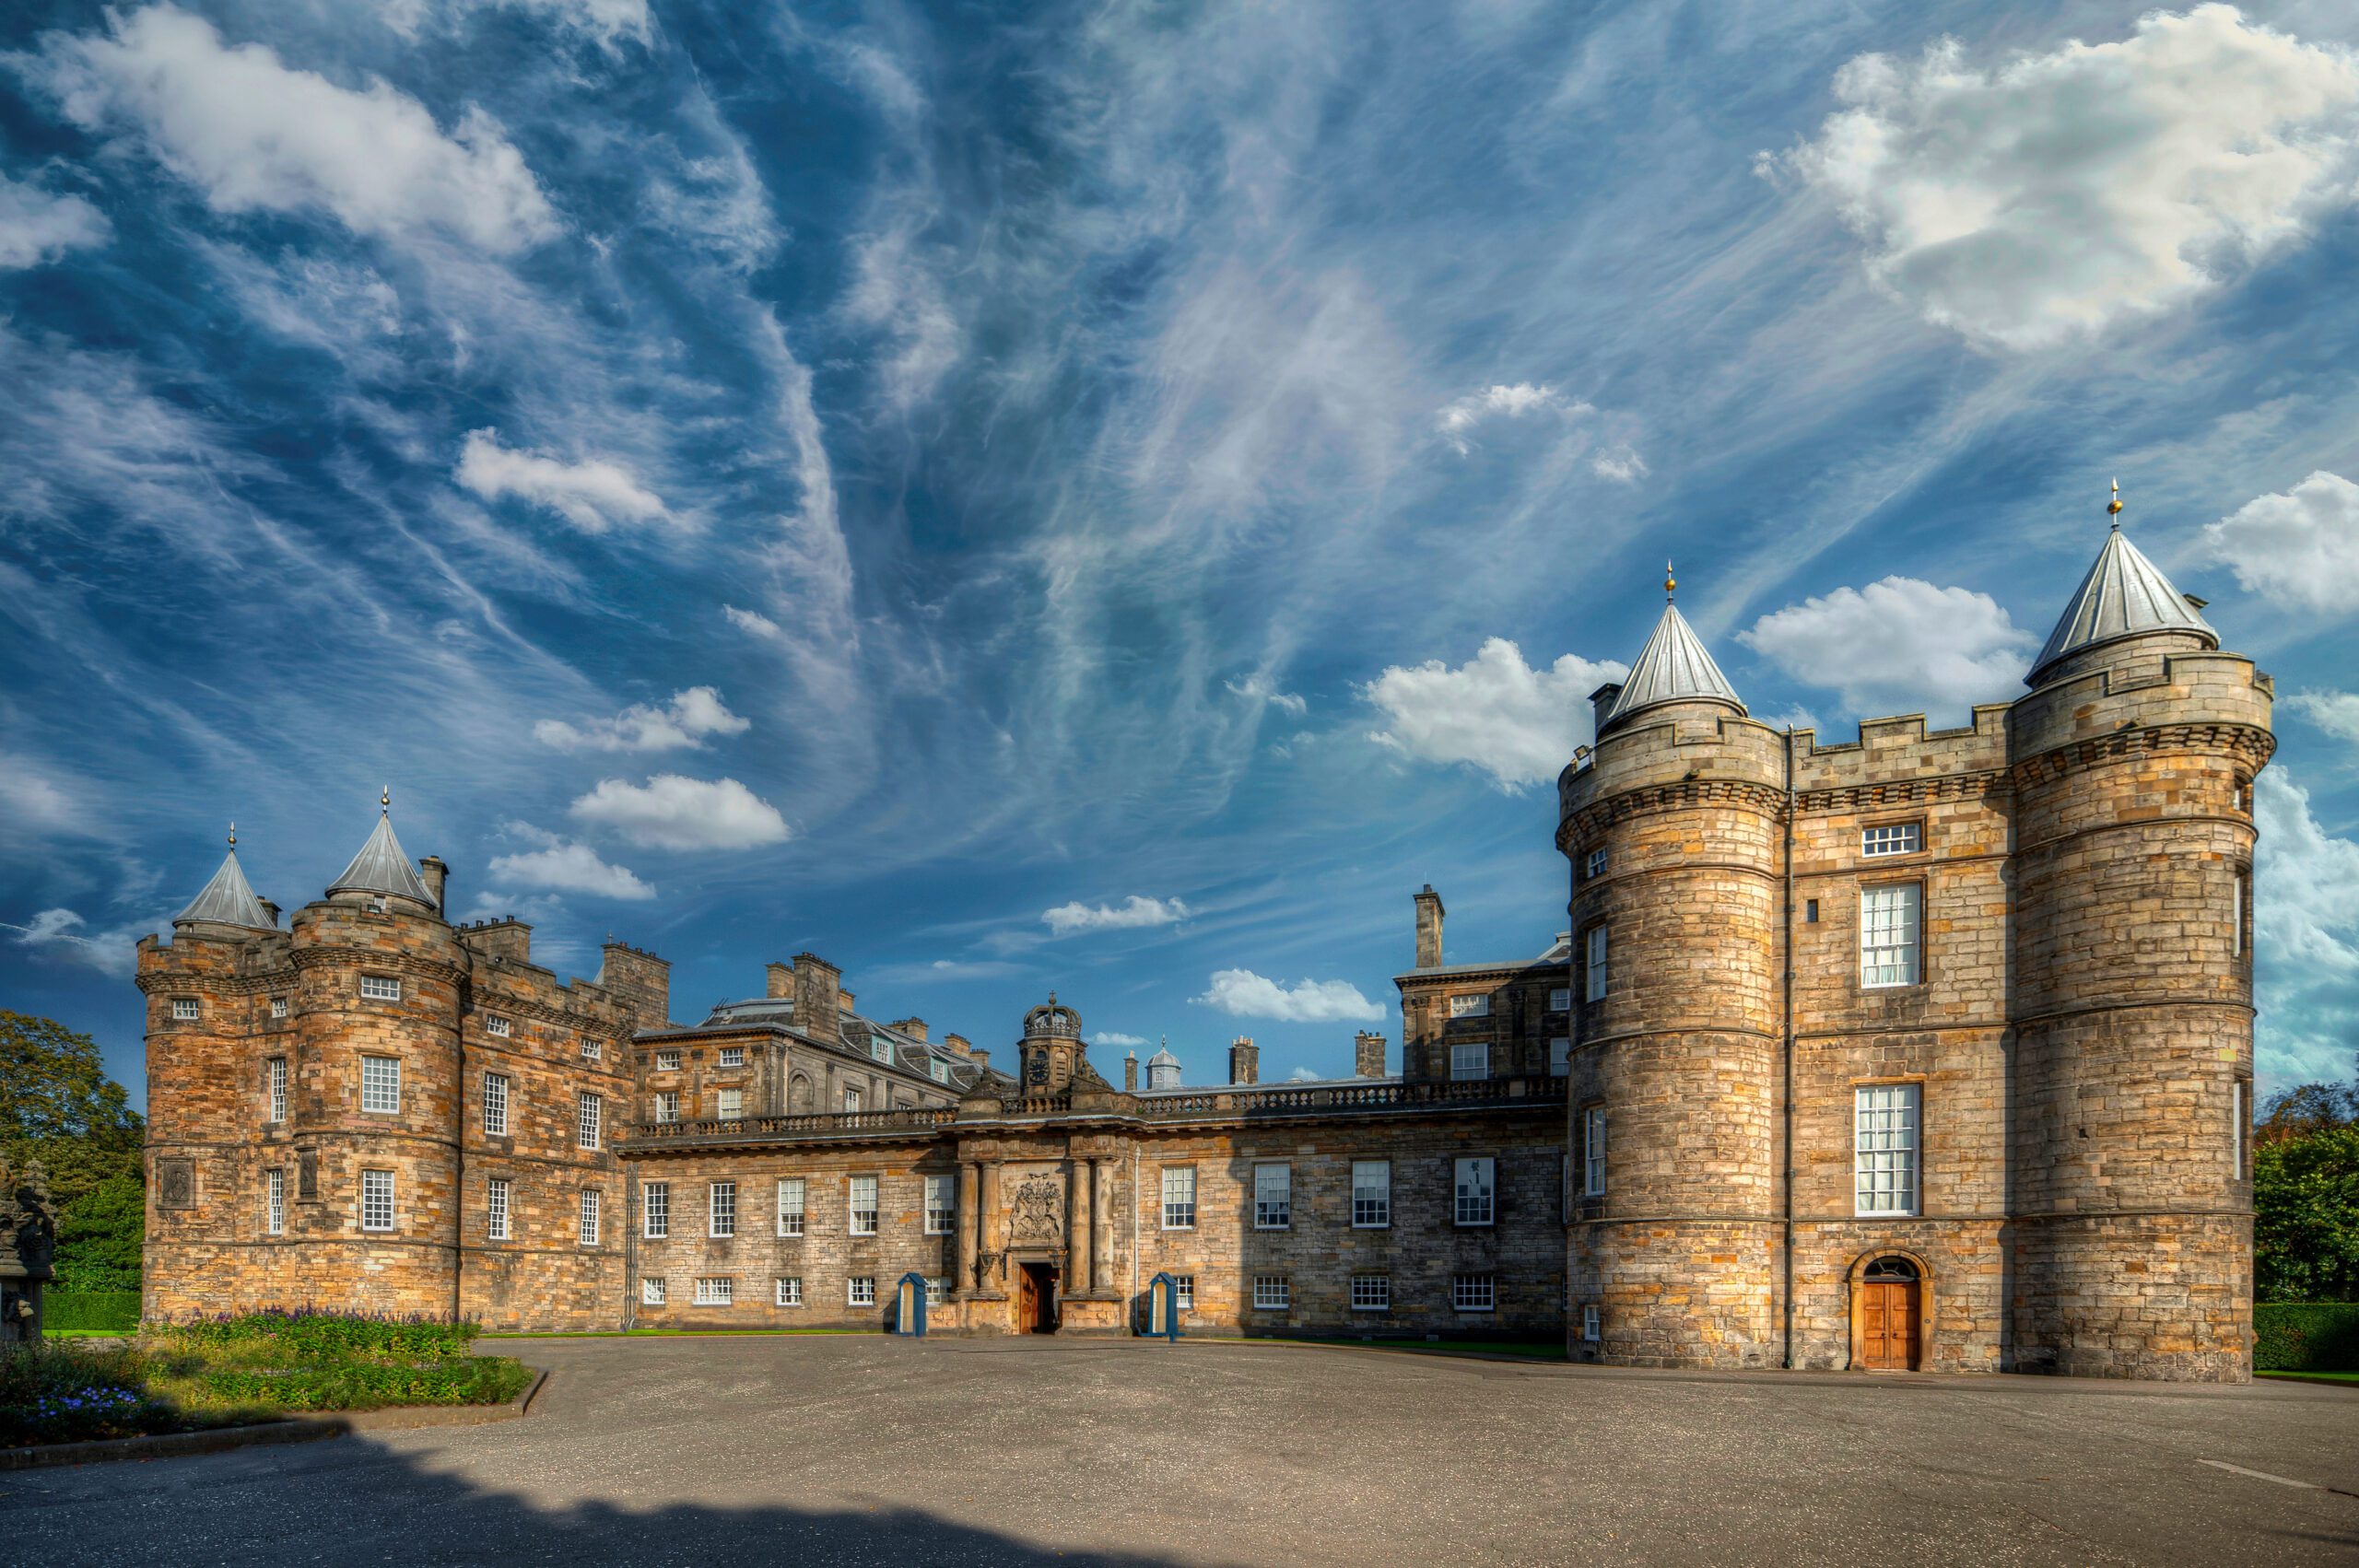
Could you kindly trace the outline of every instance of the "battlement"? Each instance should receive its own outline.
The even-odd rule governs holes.
[[[2274,682],[2245,657],[2230,652],[2183,650],[2142,654],[2132,646],[2116,661],[2047,685],[2018,699],[2011,710],[2011,759],[2019,763],[2063,746],[2128,731],[2192,724],[2268,732],[2271,722]]]
[[[1855,789],[2004,769],[2008,752],[2008,703],[1976,706],[1969,726],[1929,731],[1923,713],[1861,720],[1856,741],[1821,744],[1814,730],[1795,730],[1793,785],[1798,792]]]

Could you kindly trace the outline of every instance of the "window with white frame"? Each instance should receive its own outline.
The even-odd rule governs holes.
[[[595,1094],[584,1092],[578,1096],[578,1141],[581,1149],[596,1150],[601,1147],[603,1117],[603,1097]]]
[[[1860,897],[1860,981],[1863,988],[1886,988],[1916,984],[1919,978],[1919,935],[1921,920],[1922,887],[1917,883],[1862,887]]]
[[[1592,879],[1603,874],[1608,865],[1608,851],[1602,848],[1590,850],[1586,859],[1586,878]]]
[[[192,997],[175,997],[170,1000],[170,1016],[176,1022],[188,1022],[198,1021],[201,1017],[201,1003],[199,999]]]
[[[928,1276],[925,1280],[925,1299],[928,1305],[941,1305],[946,1301],[948,1293],[948,1281],[945,1276]]]
[[[1608,929],[1602,924],[1590,928],[1585,937],[1585,1000],[1590,1002],[1601,1001],[1606,997],[1608,976]]]
[[[859,1086],[846,1085],[842,1092],[844,1113],[858,1113],[862,1111],[863,1100],[863,1090]]]
[[[876,1303],[874,1276],[852,1276],[847,1280],[847,1302],[849,1305],[858,1307],[873,1307]]]
[[[848,1181],[848,1233],[854,1235],[872,1235],[877,1233],[879,1206],[878,1196],[878,1177],[872,1176],[852,1176]]]
[[[1192,1274],[1172,1275],[1174,1308],[1181,1311],[1191,1310],[1194,1305],[1194,1279]]]
[[[2243,955],[2245,947],[2245,935],[2250,904],[2250,879],[2248,872],[2239,871],[2235,878],[2235,904],[2232,912],[2232,957]]]
[[[1855,1091],[1855,1155],[1856,1212],[1860,1215],[1910,1215],[1918,1210],[1920,1090],[1919,1084],[1860,1085]]]
[[[928,1068],[930,1077],[938,1083],[947,1084],[950,1081],[950,1066],[947,1059],[940,1057],[929,1058]]]
[[[400,1109],[401,1064],[397,1059],[370,1056],[361,1058],[361,1110],[370,1113],[397,1114]]]
[[[1356,1311],[1388,1311],[1390,1307],[1390,1278],[1385,1275],[1362,1274],[1353,1276],[1350,1284],[1350,1307]]]
[[[644,1236],[652,1239],[668,1238],[669,1205],[669,1181],[651,1181],[644,1184],[641,1190],[641,1208]]]
[[[641,1304],[647,1306],[663,1306],[666,1305],[667,1282],[663,1278],[642,1276],[641,1281]]]
[[[2247,1085],[2242,1079],[2232,1081],[2232,1181],[2244,1179],[2246,1173],[2246,1146],[2248,1134]]]
[[[1601,1340],[1602,1315],[1600,1306],[1596,1304],[1583,1304],[1581,1310],[1581,1321],[1580,1337],[1586,1342],[1596,1342]]]
[[[1449,998],[1449,1016],[1453,1019],[1488,1017],[1490,1011],[1490,997],[1486,994],[1459,994]]]
[[[1496,1163],[1492,1157],[1461,1157],[1454,1161],[1454,1223],[1460,1226],[1486,1226],[1494,1223],[1496,1206]]]
[[[286,1212],[286,1194],[285,1173],[283,1169],[273,1168],[265,1171],[265,1231],[268,1235],[284,1235]]]
[[[1552,988],[1548,994],[1548,1012],[1568,1012],[1571,1006],[1572,988],[1568,987]]]
[[[734,1305],[734,1277],[698,1277],[695,1281],[694,1297],[695,1305],[728,1306]]]
[[[955,1228],[956,1192],[954,1176],[929,1174],[924,1178],[924,1233],[930,1235],[949,1235]]]
[[[734,1237],[736,1215],[736,1182],[731,1181],[714,1181],[709,1185],[708,1218],[708,1235],[714,1238]]]
[[[1288,1307],[1290,1297],[1289,1281],[1286,1276],[1272,1274],[1254,1275],[1253,1283],[1253,1305],[1255,1310],[1284,1310]]]
[[[1870,858],[1915,853],[1921,848],[1921,824],[1911,822],[1869,826],[1862,829],[1861,854]]]
[[[358,988],[360,997],[367,1000],[398,1001],[401,998],[401,982],[397,977],[364,975],[359,977]]]
[[[1291,1204],[1291,1168],[1286,1164],[1259,1164],[1254,1166],[1254,1226],[1258,1231],[1290,1228]]]
[[[729,1087],[718,1089],[716,1097],[718,1118],[722,1120],[734,1120],[743,1118],[744,1093],[741,1088]]]
[[[394,1173],[389,1170],[364,1170],[361,1174],[361,1228],[367,1232],[391,1232],[394,1227]]]
[[[507,1074],[486,1072],[483,1077],[483,1102],[482,1116],[485,1134],[491,1136],[507,1136],[510,1130],[510,1110],[511,1079]]]
[[[1607,1165],[1607,1129],[1605,1106],[1599,1105],[1584,1107],[1582,1123],[1583,1195],[1599,1197],[1606,1191]]]
[[[745,1047],[739,1046],[719,1047],[717,1066],[725,1069],[745,1067],[746,1059]]]
[[[603,1195],[598,1189],[582,1189],[580,1196],[578,1239],[581,1246],[596,1246],[600,1243]]]
[[[286,1020],[289,1015],[289,1004],[288,999],[282,996],[270,998],[269,1015],[274,1020]]]
[[[585,1036],[580,1042],[580,1054],[584,1060],[594,1061],[602,1059],[603,1054],[603,1042],[593,1038]]]
[[[511,1036],[512,1028],[511,1022],[508,1017],[498,1015],[487,1015],[485,1020],[485,1028],[487,1035],[493,1037],[507,1038]]]
[[[1389,1228],[1391,1222],[1391,1163],[1386,1160],[1355,1161],[1352,1165],[1353,1200],[1352,1223],[1355,1228]]]
[[[877,1034],[872,1034],[870,1037],[870,1053],[874,1060],[886,1062],[891,1060],[891,1046],[886,1037]]]
[[[1451,1294],[1453,1311],[1462,1313],[1486,1313],[1495,1310],[1495,1276],[1486,1273],[1455,1275],[1452,1279]]]
[[[672,1090],[657,1091],[652,1097],[652,1119],[658,1123],[672,1123],[679,1120],[679,1092]]]
[[[805,1184],[804,1178],[782,1178],[778,1181],[776,1192],[776,1235],[781,1237],[799,1237],[804,1235],[805,1216]]]
[[[1568,1037],[1560,1036],[1552,1038],[1550,1042],[1548,1071],[1551,1076],[1563,1077],[1569,1075],[1569,1056],[1571,1041]]]
[[[799,1307],[804,1305],[803,1281],[799,1276],[778,1277],[774,1281],[774,1305],[782,1307]]]
[[[511,1178],[495,1178],[488,1179],[487,1187],[487,1236],[493,1240],[512,1240],[512,1184]]]
[[[1457,1081],[1476,1081],[1488,1079],[1490,1075],[1490,1046],[1485,1042],[1453,1043],[1450,1047],[1450,1078]]]
[[[654,1064],[656,1071],[675,1071],[681,1068],[682,1053],[677,1047],[656,1050]]]
[[[1194,1166],[1167,1166],[1161,1172],[1162,1198],[1162,1228],[1168,1230],[1194,1229],[1196,1208],[1196,1172]]]
[[[288,1117],[288,1059],[283,1056],[269,1059],[267,1066],[267,1083],[268,1122],[283,1124]]]

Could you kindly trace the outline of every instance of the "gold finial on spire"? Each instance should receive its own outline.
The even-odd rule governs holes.
[[[1673,598],[1676,583],[1671,560],[1666,558],[1666,574],[1664,584],[1667,603],[1673,602]]]
[[[228,837],[228,842],[230,848],[234,849],[237,840],[234,821],[229,824]]]
[[[381,813],[389,815],[390,804],[390,786],[386,784],[381,791]]]
[[[2115,529],[2118,529],[2118,516],[2123,508],[2117,476],[2111,483],[2111,497],[2107,510]]]

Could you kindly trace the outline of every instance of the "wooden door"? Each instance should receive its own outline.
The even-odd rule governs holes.
[[[1910,1369],[1915,1366],[1919,1322],[1919,1282],[1914,1281],[1868,1281],[1861,1285],[1863,1365],[1872,1369]]]
[[[1017,1293],[1015,1305],[1015,1317],[1019,1332],[1030,1333],[1037,1330],[1038,1306],[1035,1277],[1029,1266],[1019,1268],[1017,1271]]]

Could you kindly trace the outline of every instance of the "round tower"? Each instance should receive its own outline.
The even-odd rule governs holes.
[[[322,899],[299,910],[292,921],[298,987],[294,1121],[309,1300],[357,1310],[448,1315],[455,1310],[461,1205],[459,1129],[464,1084],[458,1024],[466,959],[433,895],[393,837],[387,803],[371,837]]]
[[[1571,862],[1575,1018],[1569,1139],[1573,1203],[1567,1261],[1574,1352],[1624,1364],[1738,1367],[1777,1364],[1776,1266],[1779,1235],[1775,1160],[1783,752],[1778,733],[1753,720],[1685,620],[1669,604],[1625,682],[1595,693],[1598,746],[1561,775],[1558,846]]]
[[[1027,1094],[1054,1093],[1068,1089],[1076,1076],[1095,1078],[1086,1062],[1079,1014],[1073,1008],[1058,1002],[1052,991],[1047,1003],[1032,1008],[1026,1016],[1023,1037],[1019,1047],[1023,1091]]]
[[[2010,717],[2010,769],[2015,809],[2012,925],[2009,1276],[2013,1367],[2073,1375],[2238,1382],[2249,1379],[2252,1279],[2248,1129],[2252,1065],[2251,898],[2253,778],[2272,752],[2270,682],[2245,659],[2224,652],[2199,609],[2131,544],[2117,525],[2033,667]]]

